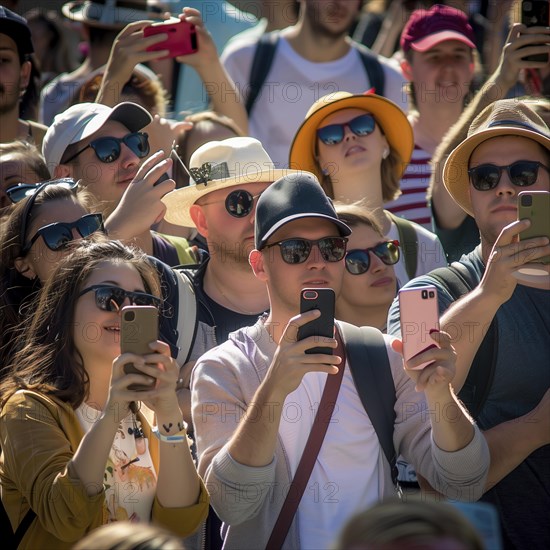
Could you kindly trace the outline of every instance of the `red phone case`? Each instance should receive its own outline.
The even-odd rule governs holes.
[[[437,346],[430,335],[430,331],[439,329],[439,319],[437,299],[437,289],[432,285],[415,289],[405,289],[399,291],[399,299],[401,331],[403,346],[403,354],[406,361],[426,350]],[[430,363],[423,363],[414,369],[421,370]]]
[[[198,46],[195,25],[191,24],[186,21],[177,21],[179,22],[169,21],[171,22],[156,23],[144,28],[144,37],[160,34],[168,34],[167,40],[153,45],[147,48],[147,51],[154,51],[169,50],[170,54],[165,57],[174,57],[191,54],[198,51]]]

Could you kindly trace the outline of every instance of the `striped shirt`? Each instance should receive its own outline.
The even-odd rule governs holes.
[[[385,204],[384,207],[396,215],[417,223],[423,226],[428,230],[432,230],[431,212],[427,200],[426,195],[432,171],[430,163],[431,157],[426,151],[415,145],[411,160],[406,169],[400,182],[400,187],[402,194],[396,199]]]

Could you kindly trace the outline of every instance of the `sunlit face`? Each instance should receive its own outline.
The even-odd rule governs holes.
[[[415,98],[417,106],[423,103],[433,104],[456,103],[461,107],[469,91],[471,82],[474,72],[473,53],[469,46],[457,40],[448,40],[439,43],[432,48],[424,52],[411,51],[411,62],[404,61],[402,65],[403,73],[415,85]]]
[[[338,297],[341,289],[344,266],[344,261],[330,262],[324,260],[317,246],[313,247],[307,260],[299,264],[288,264],[282,259],[279,246],[275,246],[262,251],[263,264],[271,302],[279,305],[292,315],[299,313],[300,291],[304,288],[332,288]],[[316,218],[305,218],[287,223],[268,240],[269,244],[292,238],[304,238],[312,240],[316,240],[326,237],[339,237],[340,233],[335,225],[329,221]]]
[[[340,182],[340,186],[345,186],[345,181],[346,176],[373,170],[380,171],[381,165],[385,151],[389,151],[389,144],[377,124],[370,135],[360,136],[356,135],[349,127],[345,126],[343,139],[340,143],[328,145],[317,138],[318,154],[318,160],[321,168],[327,172],[334,185]],[[343,109],[328,116],[320,123],[319,128],[335,124],[345,124],[357,117],[366,114],[365,110],[355,109]]]
[[[110,370],[112,361],[120,354],[120,313],[116,311],[105,311],[97,307],[95,300],[95,295],[92,290],[78,298],[75,306],[73,335],[76,348],[83,358],[84,366],[90,375],[94,375],[89,371],[90,365],[100,365],[101,368]],[[124,263],[105,262],[100,263],[84,283],[80,291],[91,286],[101,284],[116,286],[126,290],[144,292],[145,287],[139,273],[134,266]],[[131,304],[127,298],[123,306]]]
[[[271,182],[258,182],[222,189],[209,193],[198,201],[192,208],[192,213],[198,209],[202,211],[204,221],[206,225],[204,229],[199,228],[207,240],[210,254],[211,260],[218,262],[232,261],[241,264],[248,272],[249,268],[248,261],[248,255],[254,247],[254,224],[257,201],[257,197],[269,186]],[[249,192],[255,198],[250,214],[239,218],[230,215],[225,206],[226,197],[232,192],[241,189]]]
[[[26,242],[29,242],[39,229],[49,224],[57,222],[74,222],[88,213],[82,205],[74,198],[69,199],[49,201],[32,209],[33,219],[27,230]],[[30,250],[23,259],[23,267],[18,268],[22,272],[29,268],[28,276],[36,275],[42,283],[47,280],[59,261],[68,253],[69,249],[53,251],[48,248],[41,237],[35,241]],[[82,238],[77,230],[73,227],[73,236],[75,241]]]
[[[40,176],[29,167],[20,153],[3,153],[0,158],[0,208],[8,206],[12,204],[5,193],[6,189],[19,183],[36,183],[41,181]]]
[[[550,191],[550,175],[547,170],[539,168],[536,184],[528,187],[518,187],[512,184],[506,171],[502,171],[500,181],[494,189],[486,191],[477,191],[470,182],[469,189],[472,206],[476,222],[484,239],[490,244],[494,243],[504,227],[517,219],[517,194],[523,190],[535,191],[540,190]],[[469,169],[484,164],[493,164],[499,166],[509,165],[519,160],[526,160],[539,161],[548,167],[548,151],[545,155],[543,147],[536,142],[525,137],[509,136],[503,136],[490,139],[482,143],[475,149],[470,158]]]
[[[338,39],[347,34],[351,26],[358,14],[360,4],[360,0],[305,0],[305,23],[318,38],[325,39],[323,38]]]
[[[126,144],[121,143],[121,153],[116,161],[109,163],[104,163],[99,160],[92,148],[87,148],[70,163],[73,179],[82,180],[82,184],[87,187],[98,200],[112,206],[116,206],[127,188],[136,175],[143,160],[128,148]],[[91,136],[78,143],[78,150],[82,149],[92,141],[101,137],[113,137],[122,138],[131,132],[122,123],[109,120],[100,129]]]
[[[373,252],[369,252],[370,264],[368,271],[362,274],[356,275],[349,273],[346,268],[344,273],[342,290],[339,299],[359,308],[363,307],[387,305],[388,310],[396,294],[397,281],[393,265],[387,265],[377,256]],[[348,243],[348,252],[357,249],[362,250],[373,247],[387,240],[369,226],[364,224],[354,225]]]

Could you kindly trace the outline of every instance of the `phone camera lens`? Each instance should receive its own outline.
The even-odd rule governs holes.
[[[422,299],[427,299],[428,296],[428,292],[425,290],[423,290],[421,294]]]
[[[135,319],[135,313],[132,311],[128,311],[130,312],[126,312],[124,317],[125,321],[130,322],[134,321]]]
[[[521,200],[521,205],[524,207],[528,207],[532,206],[532,196],[530,195],[522,195]]]
[[[429,298],[434,298],[435,295],[433,291],[430,291],[429,294]]]
[[[313,300],[317,298],[318,297],[318,293],[315,291],[307,291],[305,292],[304,293],[304,298],[309,300]]]

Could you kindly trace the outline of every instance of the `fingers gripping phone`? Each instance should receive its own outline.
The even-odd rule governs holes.
[[[518,194],[518,220],[528,218],[531,223],[530,227],[526,230],[520,233],[519,238],[523,240],[535,237],[542,237],[547,236],[550,240],[550,192],[546,191],[523,191]],[[544,257],[535,259],[530,263],[537,263],[550,264],[550,255]]]
[[[404,359],[407,361],[426,350],[437,346],[430,335],[430,331],[439,330],[439,319],[437,297],[437,290],[434,286],[430,285],[422,288],[401,289],[398,294],[399,298],[401,333]],[[431,363],[427,362],[415,367],[415,370],[421,370]]]
[[[171,18],[165,22],[155,23],[143,29],[144,37],[153,36],[159,34],[167,34],[169,39],[148,47],[146,51],[152,51],[169,50],[169,55],[166,57],[174,57],[196,53],[198,49],[197,35],[195,25],[175,18]]]
[[[298,331],[298,341],[313,336],[322,344],[323,340],[334,338],[335,293],[333,289],[327,288],[306,288],[301,290],[300,301],[300,313],[304,313],[316,309],[320,310],[321,316],[300,327]],[[325,354],[332,355],[333,351],[332,347],[325,347],[321,345],[316,347],[308,349],[305,353],[312,354]]]
[[[547,27],[550,26],[550,0],[523,0],[521,4],[521,22],[528,27],[537,26]],[[544,53],[525,57],[524,60],[538,62],[536,61],[548,62],[548,55]]]
[[[133,353],[139,355],[151,354],[150,343],[158,339],[159,325],[157,308],[153,306],[134,306],[133,305],[122,308],[121,314],[122,318],[121,323],[121,353]],[[128,389],[136,391],[150,390],[155,381],[154,377],[148,377],[152,380],[150,385],[140,384],[132,384],[128,386]],[[143,375],[145,374],[138,370],[133,363],[128,363],[124,365],[124,370],[126,374],[131,374],[135,373]]]

